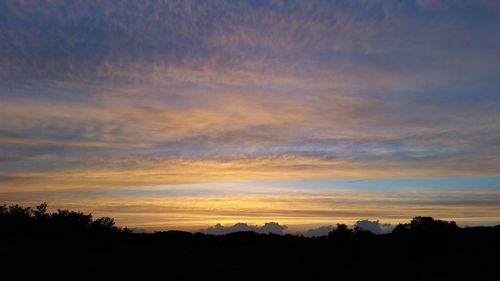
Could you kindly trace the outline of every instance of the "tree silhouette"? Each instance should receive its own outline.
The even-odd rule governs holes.
[[[116,231],[119,229],[115,225],[114,219],[109,217],[103,217],[98,219],[97,219],[91,223],[91,226],[92,230],[99,231]]]
[[[10,269],[12,276],[32,272],[40,277],[52,275],[57,271],[66,277],[83,276],[87,279],[112,273],[115,277],[121,273],[128,279],[136,273],[144,274],[150,272],[156,275],[168,273],[172,280],[199,280],[211,275],[220,277],[220,268],[232,273],[228,276],[242,280],[255,280],[259,279],[324,280],[356,280],[382,279],[389,280],[420,280],[496,280],[496,267],[500,250],[500,226],[490,227],[459,228],[456,223],[425,217],[416,217],[408,223],[398,225],[393,233],[377,235],[359,228],[350,229],[346,224],[340,224],[326,237],[307,238],[299,235],[260,234],[250,231],[219,235],[173,231],[150,233],[131,233],[126,229],[116,228],[114,219],[109,217],[93,219],[91,214],[67,210],[49,212],[46,202],[32,208],[15,205],[10,206],[0,205],[0,270],[3,278]],[[110,271],[110,262],[123,264],[118,271]],[[185,270],[190,267],[197,270]]]
[[[337,225],[336,229],[334,229],[329,233],[329,237],[340,238],[344,238],[352,236],[353,232],[353,230],[348,228],[349,227],[345,224],[337,224]]]
[[[9,206],[4,205],[0,206],[0,232],[7,233],[56,233],[61,232],[66,233],[70,232],[74,233],[95,232],[119,232],[123,230],[115,226],[114,219],[107,217],[103,217],[92,221],[92,214],[86,214],[79,212],[58,209],[57,212],[51,213],[47,211],[48,206],[47,203],[42,203],[33,209],[30,207],[23,207],[17,204]]]
[[[431,233],[436,234],[441,233],[441,234],[453,232],[459,229],[458,228],[457,224],[453,221],[450,222],[442,220],[437,220],[431,217],[416,216],[418,217],[413,218],[410,223],[402,224],[397,225],[393,232],[397,234],[400,233]]]
[[[38,219],[47,219],[49,216],[49,214],[47,214],[47,208],[48,206],[46,202],[43,203],[35,207],[35,210],[32,210],[32,212],[35,218]]]

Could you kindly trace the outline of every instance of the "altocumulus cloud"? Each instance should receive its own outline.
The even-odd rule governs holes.
[[[308,225],[313,218],[317,226],[330,224],[335,218],[353,221],[363,218],[404,220],[419,214],[467,220],[499,221],[500,121],[500,51],[500,1],[375,1],[124,1],[0,1],[0,197],[4,203],[45,202],[56,208],[81,206],[84,211],[114,216],[118,222],[137,227],[199,227],[217,219],[251,221],[274,220],[293,225]],[[214,182],[230,183],[243,180],[254,183],[267,180],[271,187],[278,181],[289,181],[314,196],[259,190],[253,185],[240,189],[255,195],[218,197],[225,192],[215,190]],[[354,196],[324,188],[323,180],[332,181],[339,179],[382,179],[375,187],[377,194],[353,188]],[[204,192],[183,185],[183,198],[168,190],[160,197],[144,191],[152,186],[177,188],[179,184],[204,184]],[[445,177],[436,190],[424,191],[414,178]],[[396,187],[391,178],[408,178],[406,184]],[[464,183],[466,176],[471,186],[457,189],[454,182]],[[494,177],[492,183],[485,183],[483,176]],[[334,187],[349,189],[345,182]],[[90,194],[107,193],[106,198]],[[76,197],[67,190],[79,191]]]
[[[235,232],[246,231],[253,231],[259,233],[267,234],[269,233],[278,234],[282,235],[288,227],[285,225],[281,225],[275,222],[267,222],[262,226],[254,225],[250,225],[246,223],[237,223],[231,226],[224,226],[220,224],[217,224],[214,226],[200,231],[207,234],[222,235]]]

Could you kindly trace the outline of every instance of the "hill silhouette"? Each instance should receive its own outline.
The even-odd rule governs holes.
[[[500,226],[490,227],[458,227],[456,223],[425,217],[416,217],[408,223],[398,225],[390,234],[376,235],[360,228],[351,229],[346,225],[340,224],[326,236],[308,238],[298,235],[261,234],[247,231],[216,235],[178,231],[170,231],[151,233],[133,233],[126,229],[116,227],[113,219],[108,217],[94,219],[92,215],[68,210],[58,210],[52,213],[47,212],[47,203],[33,208],[16,205],[0,207],[0,273],[5,277],[20,279],[31,277],[40,278],[64,278],[70,280],[84,280],[102,278],[181,280],[420,280],[494,280],[498,274],[496,268],[500,261]]]

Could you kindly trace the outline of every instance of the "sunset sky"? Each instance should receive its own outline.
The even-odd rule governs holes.
[[[67,208],[115,218],[118,225],[152,230],[169,229],[196,230],[220,224],[278,222],[292,232],[343,222],[349,224],[366,219],[390,223],[405,222],[417,214],[455,220],[461,225],[500,225],[500,1],[87,1],[0,1],[0,204],[32,205],[47,201],[50,209]]]

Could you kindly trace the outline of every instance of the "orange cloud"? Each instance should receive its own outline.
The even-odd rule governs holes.
[[[313,226],[328,225],[341,222],[351,224],[361,219],[376,218],[388,223],[404,222],[417,215],[426,215],[466,222],[473,221],[487,223],[499,220],[500,207],[492,201],[485,202],[484,198],[498,198],[498,191],[469,191],[461,193],[442,191],[418,191],[418,194],[413,194],[409,191],[394,193],[345,190],[320,191],[300,190],[291,190],[281,193],[285,190],[271,188],[266,190],[255,188],[255,193],[235,195],[235,189],[254,188],[250,185],[233,185],[231,191],[218,190],[223,194],[205,194],[189,195],[147,195],[136,189],[133,196],[123,197],[123,193],[106,193],[95,197],[86,195],[80,196],[76,193],[60,194],[48,201],[52,208],[70,208],[91,212],[98,216],[103,215],[114,216],[122,226],[158,229],[177,229],[196,230],[219,223],[230,224],[245,222],[252,224],[262,224],[269,221],[275,221],[289,226],[294,231],[305,230]],[[36,197],[42,195],[23,196],[24,203],[36,204]],[[218,191],[217,184],[207,186],[207,190]],[[454,201],[442,200],[443,197],[452,197]],[[470,198],[475,198],[473,203]]]

